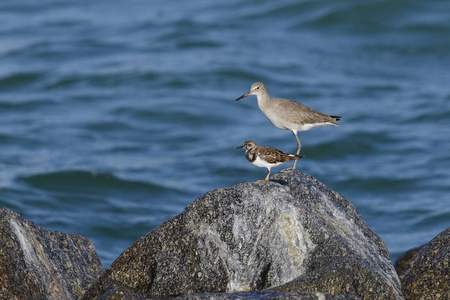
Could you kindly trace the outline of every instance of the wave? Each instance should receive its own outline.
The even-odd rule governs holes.
[[[20,73],[15,73],[0,77],[0,89],[5,90],[11,89],[15,89],[21,87],[26,87],[39,81],[44,77],[44,74],[40,72],[18,72]]]
[[[414,225],[415,227],[420,229],[427,228],[434,228],[439,227],[435,225],[438,225],[442,228],[448,225],[448,220],[450,220],[450,212],[443,211],[437,212],[430,213],[426,215],[418,216],[416,218],[417,220]]]
[[[265,23],[272,22],[275,26],[281,26],[291,31],[308,30],[314,30],[336,32],[343,32],[355,35],[378,34],[390,34],[394,32],[411,33],[439,34],[443,37],[450,32],[450,25],[446,13],[450,7],[448,3],[440,1],[413,2],[405,0],[395,1],[384,0],[368,1],[282,1],[262,3],[256,7],[250,4],[234,8],[239,9],[245,19],[260,21]]]
[[[377,193],[382,193],[390,195],[398,192],[402,192],[406,190],[413,190],[414,188],[421,179],[407,178],[394,178],[386,176],[387,177],[375,177],[353,176],[353,177],[339,181],[339,183],[343,188],[347,187],[354,192],[358,191],[363,192],[373,191],[377,191]]]
[[[55,101],[48,98],[30,98],[22,100],[18,99],[13,99],[9,101],[0,101],[0,110],[4,112],[8,111],[9,112],[32,112],[38,109],[48,107],[55,104]]]
[[[341,157],[352,157],[356,155],[360,155],[365,156],[373,154],[379,154],[380,150],[387,145],[395,144],[398,141],[387,134],[383,134],[378,132],[354,131],[343,136],[326,142],[319,143],[315,145],[305,147],[305,149],[302,153],[308,156],[308,153],[313,153],[313,157],[316,159],[323,159],[330,158],[335,159]]]
[[[108,193],[112,192],[131,193],[158,195],[169,191],[166,187],[155,184],[129,180],[125,180],[108,173],[91,172],[82,170],[73,170],[69,171],[62,171],[25,176],[18,178],[19,181],[38,189],[54,191],[60,191],[73,192],[80,191]]]

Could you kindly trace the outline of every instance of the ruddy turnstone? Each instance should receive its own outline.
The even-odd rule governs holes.
[[[271,168],[278,166],[284,163],[289,161],[298,159],[303,157],[303,156],[295,154],[286,153],[277,149],[264,146],[257,145],[252,141],[248,140],[241,146],[237,147],[237,149],[242,148],[246,150],[245,155],[246,158],[249,162],[258,167],[263,167],[267,168],[268,172],[267,176],[263,181],[265,182],[269,180],[269,177],[271,172]]]

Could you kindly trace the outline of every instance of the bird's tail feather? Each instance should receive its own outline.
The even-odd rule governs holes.
[[[341,117],[342,116],[335,116],[331,115],[329,116],[337,120],[334,121],[340,121]]]

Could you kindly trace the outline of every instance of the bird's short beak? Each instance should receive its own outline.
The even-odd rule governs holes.
[[[250,92],[248,92],[244,94],[235,100],[235,101],[239,101],[239,100],[244,98],[250,95]]]
[[[244,145],[240,146],[235,149],[240,149],[244,147]]]

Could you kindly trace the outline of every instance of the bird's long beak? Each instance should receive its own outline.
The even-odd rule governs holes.
[[[244,147],[244,145],[240,146],[235,149],[240,149]]]
[[[248,92],[244,94],[235,100],[235,101],[239,101],[239,100],[244,98],[250,95],[250,92]]]

